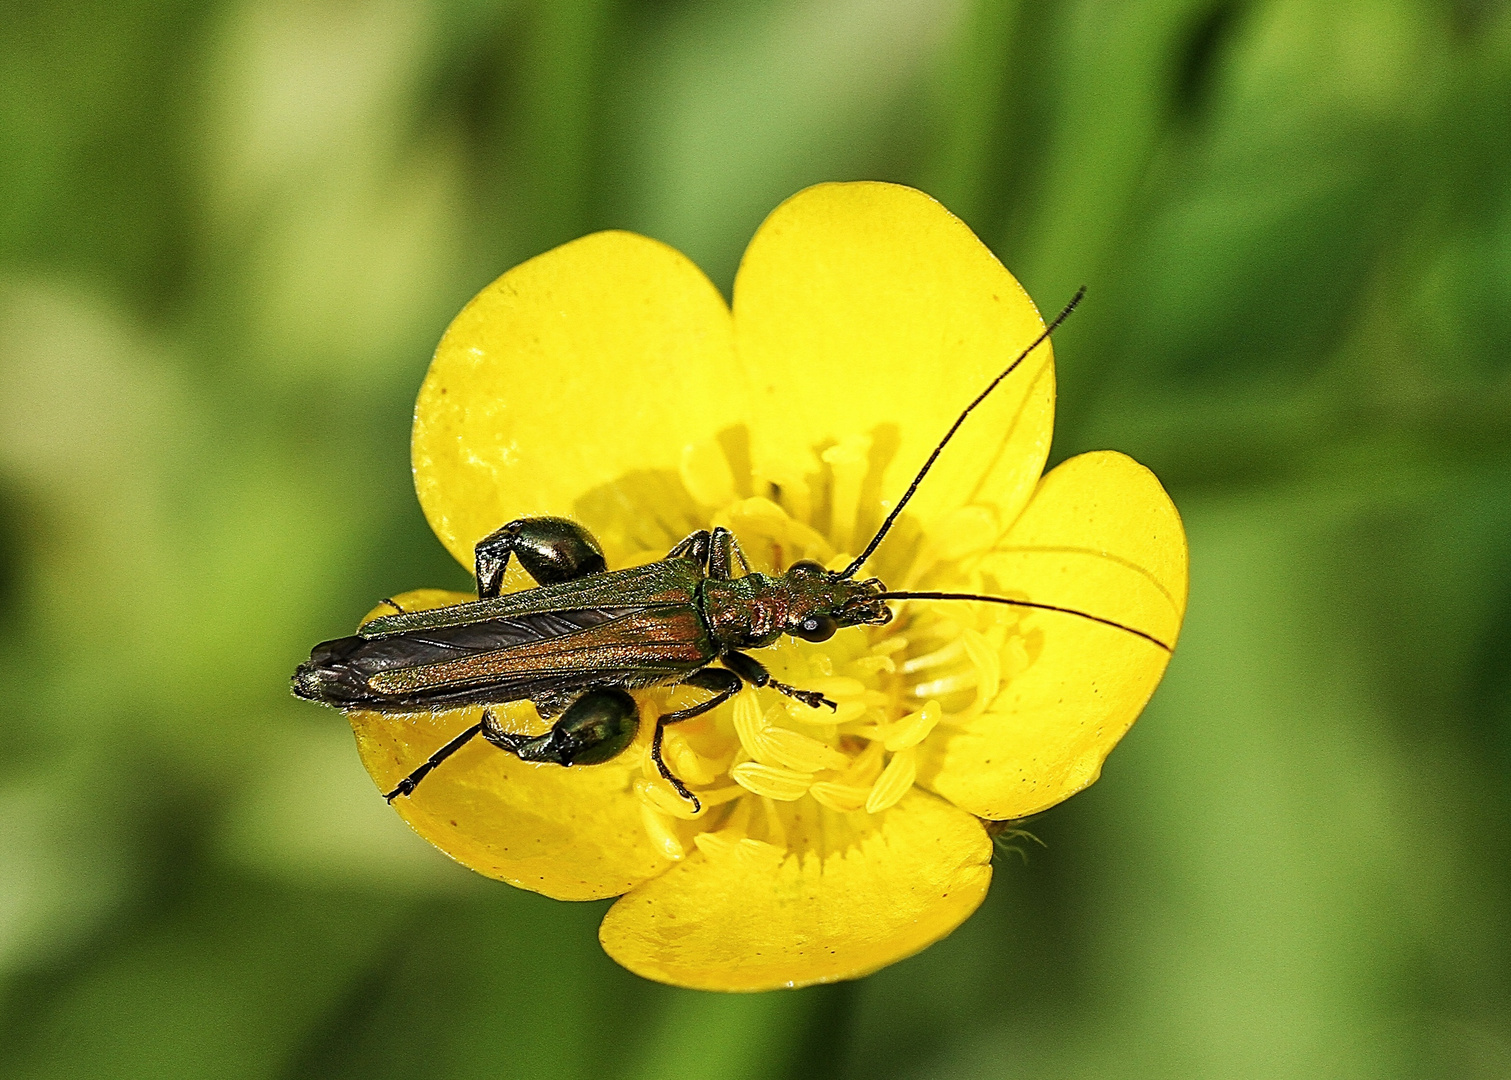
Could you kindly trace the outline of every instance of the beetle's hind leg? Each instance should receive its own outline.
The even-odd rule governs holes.
[[[423,763],[400,781],[396,787],[385,795],[385,799],[390,803],[397,797],[410,795],[421,781],[437,766],[484,730],[485,725],[491,715],[485,710],[483,717],[483,721],[470,727],[451,740],[434,753]]]
[[[478,542],[475,547],[475,570],[479,600],[498,597],[510,555],[515,555],[524,569],[540,585],[555,584],[606,570],[606,561],[599,543],[585,527],[567,518],[541,516],[521,518],[510,522]]]
[[[701,802],[667,766],[662,755],[662,745],[665,726],[702,715],[733,697],[741,688],[741,679],[734,672],[720,668],[704,668],[688,676],[680,684],[712,691],[714,696],[696,705],[658,716],[651,746],[651,757],[660,775],[670,783],[679,795],[691,802],[695,814],[701,810]]]
[[[492,713],[485,711],[481,732],[487,741],[529,762],[558,764],[563,766],[600,764],[616,757],[633,741],[638,729],[638,707],[632,696],[621,688],[610,687],[587,690],[568,706],[550,730],[536,737],[505,731]]]

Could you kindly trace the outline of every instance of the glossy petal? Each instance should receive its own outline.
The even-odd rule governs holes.
[[[441,341],[416,403],[412,450],[416,486],[427,520],[449,551],[470,570],[475,541],[516,516],[539,514],[575,515],[597,533],[613,565],[628,552],[667,546],[701,524],[675,470],[686,446],[706,441],[744,420],[749,399],[735,365],[729,312],[721,296],[699,269],[673,248],[626,232],[603,232],[566,244],[512,269],[479,293],[455,319]]]
[[[734,316],[739,353],[757,397],[762,426],[754,434],[757,461],[813,462],[812,450],[850,434],[873,435],[873,475],[866,478],[875,496],[893,504],[962,409],[1044,329],[1039,314],[1019,284],[963,223],[927,195],[910,188],[871,182],[818,185],[787,200],[766,219],[744,255],[734,289]],[[1049,450],[1054,389],[1051,349],[1046,341],[979,408],[942,457],[909,509],[924,523],[973,501],[994,504],[1004,524],[1013,519],[1031,494]]]
[[[617,962],[650,979],[706,990],[749,991],[806,985],[861,976],[917,952],[952,931],[980,905],[990,880],[991,843],[979,821],[927,793],[913,791],[884,815],[840,814],[806,800],[793,805],[787,831],[788,850],[753,841],[701,845],[697,853],[622,898],[606,915],[599,934],[605,949]]]
[[[641,803],[632,791],[647,734],[615,760],[601,765],[568,768],[529,764],[476,738],[439,766],[407,797],[395,798],[393,806],[414,830],[448,855],[477,872],[559,899],[586,900],[619,895],[670,865],[652,845],[641,823]],[[381,792],[387,792],[438,748],[478,719],[479,708],[405,716],[359,711],[348,713],[362,760]],[[472,599],[468,594],[420,590],[394,598],[405,610],[421,610]],[[542,731],[546,727],[527,704],[494,710],[511,716],[519,730]]]
[[[964,809],[987,819],[1024,817],[1058,803],[1096,780],[1105,757],[1137,717],[1163,674],[1170,653],[1130,633],[1063,613],[1031,612],[1024,615],[1029,666],[1011,677],[986,711],[957,732],[939,728],[925,744],[919,780]],[[1178,514],[1153,474],[1122,454],[1099,452],[1072,458],[1045,476],[1027,509],[983,564],[993,591],[1093,614],[1147,632],[1173,647],[1186,605],[1187,547]]]

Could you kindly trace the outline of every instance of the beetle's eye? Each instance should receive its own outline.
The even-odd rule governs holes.
[[[797,636],[811,642],[821,642],[830,639],[838,628],[837,620],[827,615],[812,615],[803,619],[792,631]]]
[[[824,568],[818,562],[811,560],[800,560],[789,567],[787,573],[794,573],[802,575],[819,575],[824,573]]]

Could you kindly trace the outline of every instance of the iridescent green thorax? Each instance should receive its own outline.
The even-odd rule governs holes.
[[[700,591],[702,611],[711,635],[725,648],[754,648],[772,645],[784,632],[813,640],[823,640],[834,628],[866,624],[882,624],[890,621],[891,613],[879,596],[884,587],[875,578],[857,582],[811,563],[799,563],[780,576],[755,573],[729,580],[705,580]]]

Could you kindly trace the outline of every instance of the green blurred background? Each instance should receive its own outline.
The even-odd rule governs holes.
[[[1511,7],[1498,0],[500,0],[0,1],[0,812],[0,1072],[9,1077],[1511,1077]],[[809,182],[883,178],[921,185],[965,218],[1050,310],[1085,281],[1091,298],[1057,339],[1062,393],[1055,456],[1115,446],[1155,468],[1184,512],[1193,550],[1187,630],[1162,689],[1094,788],[1035,822],[1047,849],[1000,857],[990,900],[964,928],[927,952],[857,984],[751,997],[704,995],[641,982],[604,958],[594,937],[603,904],[563,905],[471,875],[415,839],[373,792],[340,717],[289,698],[287,676],[312,642],[345,632],[376,598],[414,585],[467,585],[421,520],[407,474],[408,411],[434,341],[468,296],[515,262],[598,227],[629,227],[681,247],[727,291],[742,247],[766,211]]]

